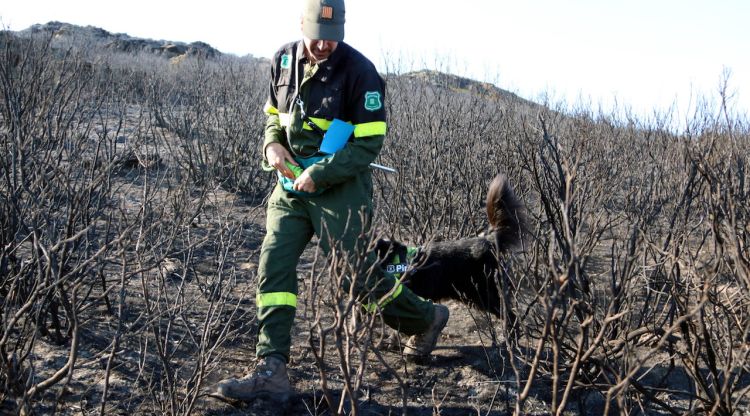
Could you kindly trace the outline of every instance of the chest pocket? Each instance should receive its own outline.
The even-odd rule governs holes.
[[[316,90],[315,95],[320,94],[320,106],[313,111],[312,116],[331,120],[334,118],[349,120],[344,113],[343,94],[342,82],[340,81],[320,83],[316,84]]]
[[[291,103],[295,93],[295,86],[291,75],[292,71],[284,68],[279,75],[278,79],[274,85],[278,102],[278,109],[280,113],[290,113]]]

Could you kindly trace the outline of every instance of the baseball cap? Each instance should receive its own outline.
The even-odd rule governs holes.
[[[302,30],[305,37],[315,40],[343,41],[344,37],[345,9],[344,0],[304,0],[305,3],[303,11],[302,22]]]

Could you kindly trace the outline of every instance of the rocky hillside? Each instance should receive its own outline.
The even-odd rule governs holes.
[[[515,94],[500,88],[491,83],[478,81],[457,75],[430,70],[420,70],[413,72],[407,73],[402,76],[404,78],[418,81],[427,82],[435,86],[452,90],[456,92],[466,92],[474,94],[504,101],[511,101],[519,103],[533,104]]]
[[[71,42],[78,45],[95,45],[104,49],[127,53],[145,52],[171,59],[189,56],[196,56],[211,59],[218,58],[222,53],[205,42],[193,42],[188,44],[181,42],[137,38],[121,33],[112,33],[100,28],[91,26],[80,26],[54,21],[44,24],[36,24],[25,30],[18,32],[20,36],[38,34],[53,36],[55,40]]]

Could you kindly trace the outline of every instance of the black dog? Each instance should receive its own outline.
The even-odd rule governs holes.
[[[498,175],[493,179],[488,190],[486,207],[490,226],[488,232],[476,237],[462,239],[454,241],[434,242],[419,248],[410,248],[401,243],[383,239],[377,240],[375,249],[383,267],[396,276],[402,275],[402,282],[419,296],[435,301],[454,299],[500,317],[502,312],[504,284],[503,274],[498,272],[501,264],[499,259],[521,240],[526,224],[522,203],[516,196],[504,175]]]

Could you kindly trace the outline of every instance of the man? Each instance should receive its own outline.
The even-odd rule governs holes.
[[[386,130],[383,81],[370,61],[343,41],[345,14],[344,0],[305,0],[302,21],[303,40],[283,45],[273,58],[269,97],[264,109],[268,116],[263,146],[264,168],[276,170],[280,179],[269,200],[267,208],[267,231],[260,254],[257,298],[259,333],[256,354],[259,360],[254,372],[240,379],[229,379],[218,383],[218,393],[232,399],[247,401],[261,397],[285,402],[292,393],[286,370],[290,351],[292,326],[297,304],[296,264],[314,232],[318,236],[322,249],[327,253],[331,251],[331,244],[351,256],[361,255],[367,243],[364,238],[372,210],[372,184],[370,166],[382,147]],[[393,278],[384,276],[382,270],[375,268],[378,274],[369,280],[372,297],[368,310],[381,310],[386,324],[408,335],[412,335],[403,353],[417,357],[429,355],[449,317],[448,308],[421,299]],[[319,153],[322,136],[335,119],[346,121],[355,128],[343,148],[324,158]],[[370,264],[376,260],[370,252],[367,258]],[[305,168],[297,177],[293,171]]]

